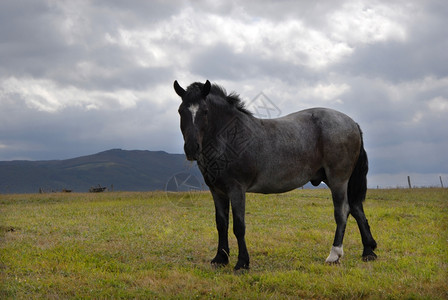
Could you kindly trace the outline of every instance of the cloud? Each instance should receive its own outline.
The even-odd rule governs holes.
[[[384,42],[393,40],[398,41],[402,41],[406,40],[408,34],[406,29],[402,24],[407,21],[409,9],[411,11],[412,3],[405,6],[389,3],[353,1],[344,3],[340,9],[329,15],[327,23],[331,25],[330,34],[335,40],[339,40],[355,46],[365,44],[371,44],[379,42]]]
[[[361,125],[371,165],[372,174],[416,173],[445,174],[448,168],[444,153],[448,148],[446,126],[448,115],[448,64],[445,58],[448,41],[447,4],[442,0],[420,1],[367,1],[355,0],[333,1],[197,1],[193,2],[145,1],[124,2],[115,1],[2,1],[0,5],[0,159],[26,158],[31,159],[65,158],[113,148],[164,150],[171,152],[183,152],[177,112],[179,100],[171,88],[175,78],[184,86],[207,79],[222,85],[229,91],[237,91],[248,103],[262,91],[284,114],[315,106],[325,106],[345,112]]]
[[[94,109],[99,109],[104,107],[128,109],[134,107],[139,100],[139,91],[129,90],[120,90],[112,92],[82,90],[72,86],[58,86],[55,82],[45,79],[41,79],[23,78],[19,79],[13,77],[3,80],[0,84],[0,97],[4,98],[13,97],[23,99],[27,107],[39,111],[55,113],[67,108],[79,106],[87,110]]]
[[[434,113],[438,115],[443,114],[448,112],[448,99],[441,96],[437,96],[429,101],[428,104],[429,109]],[[421,116],[419,116],[418,120],[422,119],[421,118]]]

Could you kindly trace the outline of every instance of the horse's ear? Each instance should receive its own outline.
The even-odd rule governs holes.
[[[211,84],[209,80],[207,80],[202,89],[202,97],[205,99],[209,93],[211,88]]]
[[[177,80],[175,80],[173,85],[176,92],[181,98],[185,95],[186,91],[178,84]]]

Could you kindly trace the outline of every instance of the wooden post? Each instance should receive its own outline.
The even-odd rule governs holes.
[[[443,180],[442,182],[442,178],[440,175],[439,177],[442,189],[443,187],[444,189]]]
[[[410,178],[410,176],[407,176],[408,183],[410,190],[412,188]]]

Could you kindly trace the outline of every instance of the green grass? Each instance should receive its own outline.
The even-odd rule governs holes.
[[[448,233],[448,189],[403,189],[399,190],[369,190],[365,208],[373,234],[378,243],[378,261],[366,263],[361,260],[362,246],[359,231],[353,218],[349,218],[344,243],[345,256],[340,265],[327,266],[324,261],[330,250],[335,228],[332,204],[328,190],[298,190],[287,194],[271,195],[247,194],[247,233],[246,238],[251,259],[251,270],[247,273],[235,275],[232,268],[236,262],[237,250],[235,237],[230,234],[231,264],[225,268],[213,269],[209,262],[216,252],[217,240],[213,204],[209,193],[186,194],[142,193],[61,194],[25,195],[0,195],[0,298],[13,299],[46,298],[219,298],[239,298],[258,299],[262,298],[373,299],[381,298],[400,299],[447,299]]]

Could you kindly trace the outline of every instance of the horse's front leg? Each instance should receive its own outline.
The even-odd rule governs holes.
[[[249,256],[245,240],[245,192],[240,188],[236,186],[229,194],[230,199],[232,207],[233,221],[233,230],[235,235],[237,239],[239,251],[238,256],[238,261],[234,268],[235,271],[241,269],[249,269]]]
[[[217,266],[217,267],[227,265],[229,261],[228,231],[229,219],[229,198],[225,195],[216,193],[212,191],[212,194],[215,206],[215,212],[216,224],[219,238],[218,245],[217,253],[211,262],[211,264]]]

